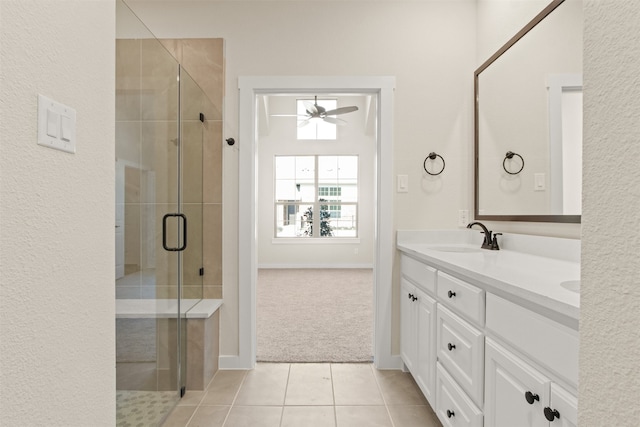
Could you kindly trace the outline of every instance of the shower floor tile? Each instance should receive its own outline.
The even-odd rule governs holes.
[[[177,392],[173,391],[151,391],[119,390],[116,394],[116,413],[117,411],[116,424],[117,427],[144,427],[157,426],[167,415],[173,408],[177,401]]]

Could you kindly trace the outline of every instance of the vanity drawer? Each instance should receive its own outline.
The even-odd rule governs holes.
[[[417,285],[434,294],[436,289],[436,270],[429,266],[406,255],[401,255],[401,271],[403,275]]]
[[[437,274],[437,294],[441,301],[454,311],[459,314],[475,322],[480,326],[484,325],[485,317],[485,292],[479,288],[445,273],[439,271]]]
[[[446,427],[452,426],[483,427],[483,414],[465,394],[463,390],[458,387],[440,363],[437,363],[436,386],[436,402],[435,411],[442,424]]]
[[[578,380],[578,363],[579,336],[577,331],[512,302],[489,293],[486,298],[487,312],[486,326],[487,330],[494,333],[519,350],[528,357],[543,365],[576,387]]]
[[[483,400],[484,352],[484,334],[469,323],[438,303],[437,314],[437,358],[475,403],[481,404]]]

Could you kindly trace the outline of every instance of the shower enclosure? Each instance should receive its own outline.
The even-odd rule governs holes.
[[[118,425],[159,426],[184,393],[186,381],[186,312],[203,297],[203,145],[206,132],[204,117],[211,112],[212,104],[200,88],[163,45],[142,23],[123,1],[117,1],[116,80],[116,215],[115,234],[116,256],[116,360],[117,416]]]

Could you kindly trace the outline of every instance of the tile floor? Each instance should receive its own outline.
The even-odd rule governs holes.
[[[362,426],[375,427],[442,427],[410,374],[399,371],[377,371],[372,364],[306,363],[258,363],[256,369],[249,371],[218,371],[205,391],[188,391],[184,397],[165,422],[162,427],[242,427],[358,427]]]

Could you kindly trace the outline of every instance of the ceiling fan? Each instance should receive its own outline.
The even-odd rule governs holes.
[[[352,106],[342,107],[327,111],[324,107],[317,104],[317,95],[313,98],[316,100],[312,104],[311,101],[303,100],[307,115],[274,115],[272,116],[289,117],[301,117],[305,118],[298,124],[298,127],[306,126],[313,119],[320,119],[326,122],[336,125],[344,125],[348,122],[342,119],[331,117],[352,112],[359,110],[357,106]]]

